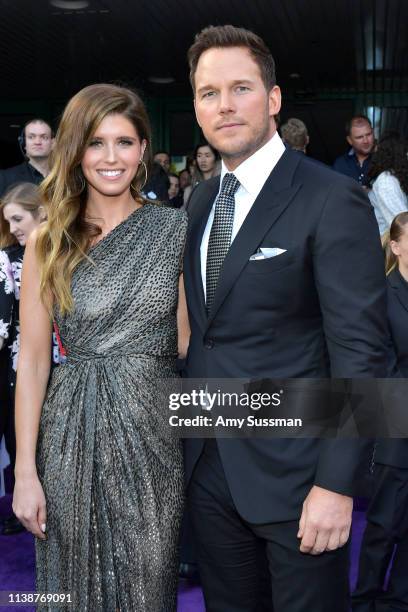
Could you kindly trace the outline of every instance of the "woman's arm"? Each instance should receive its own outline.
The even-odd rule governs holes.
[[[12,274],[11,264],[7,254],[3,249],[0,252],[0,350],[5,343],[5,341],[9,336],[10,324],[11,326],[15,293],[14,295],[14,280]]]
[[[48,311],[40,298],[40,275],[35,252],[36,231],[28,241],[25,252],[21,286],[20,313],[20,348],[18,360],[16,395],[16,430],[17,452],[15,473],[16,479],[13,506],[14,512],[27,528],[38,537],[45,538],[45,499],[37,474],[35,456],[40,417],[50,371],[52,327]]]
[[[184,286],[183,275],[181,273],[179,283],[179,292],[177,314],[178,338],[178,348],[179,358],[183,360],[186,356],[190,337],[190,331]]]

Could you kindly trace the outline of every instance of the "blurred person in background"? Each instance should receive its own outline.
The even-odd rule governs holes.
[[[179,172],[179,176],[180,188],[182,191],[191,184],[191,176],[189,170],[186,168]]]
[[[286,123],[281,126],[280,130],[283,142],[293,150],[306,154],[306,150],[309,143],[309,137],[307,128],[304,122],[296,118],[290,118]]]
[[[38,184],[46,177],[49,171],[49,159],[53,146],[54,140],[51,126],[45,121],[39,118],[34,118],[25,125],[19,138],[19,143],[21,151],[26,159],[22,164],[0,171],[0,197],[4,194],[6,190],[17,183],[26,182]]]
[[[407,144],[401,138],[397,132],[389,131],[384,134],[379,141],[377,149],[372,158],[371,167],[367,178],[371,182],[372,188],[369,193],[369,197],[375,212],[381,236],[388,230],[392,221],[397,214],[408,209],[408,171]]]
[[[165,172],[169,174],[171,163],[171,159],[170,154],[166,151],[157,151],[153,157],[153,161],[161,165]]]
[[[31,233],[45,218],[45,213],[42,205],[39,191],[37,185],[30,183],[21,183],[12,188],[3,197],[0,204],[0,356],[0,380],[7,383],[2,388],[0,428],[0,441],[4,433],[11,466],[14,472],[16,453],[14,421],[14,408],[17,362],[20,340],[19,305],[22,264],[26,241]],[[23,526],[13,513],[3,524],[2,535],[12,535],[24,530]]]
[[[189,198],[194,187],[201,182],[220,175],[221,171],[221,162],[219,154],[215,148],[206,141],[203,141],[195,147],[193,157],[195,162],[195,166],[192,175],[191,186],[186,188],[184,192],[184,203],[187,209]]]
[[[364,187],[368,187],[368,180],[367,176],[371,165],[371,157],[375,147],[375,142],[373,129],[371,123],[367,117],[363,115],[358,115],[353,117],[346,124],[346,135],[347,141],[351,148],[348,152],[338,157],[335,161],[333,165],[334,170],[352,178]]]
[[[408,583],[407,579],[408,559],[408,439],[379,439],[375,454],[374,491],[367,513],[367,524],[364,534],[360,554],[358,582],[353,597],[353,612],[402,612],[408,610]],[[389,354],[389,376],[408,379],[408,212],[401,212],[394,218],[383,242],[386,254],[387,292],[387,314],[392,341]],[[384,588],[387,572],[391,562],[388,585]],[[394,389],[398,389],[399,380],[396,380]]]
[[[175,208],[180,208],[183,204],[183,194],[180,188],[180,183],[179,176],[174,173],[169,173],[168,177],[170,184],[168,191],[168,197],[169,205]]]

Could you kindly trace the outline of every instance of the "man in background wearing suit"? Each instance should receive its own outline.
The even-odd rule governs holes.
[[[185,259],[185,282],[192,335],[187,360],[187,374],[193,378],[307,378],[380,377],[385,376],[386,322],[383,260],[374,213],[361,188],[353,181],[286,149],[277,133],[274,117],[280,110],[281,96],[276,83],[273,57],[261,39],[251,32],[228,25],[203,29],[188,52],[197,119],[207,140],[222,154],[222,174],[196,186],[190,201],[190,227]],[[325,439],[222,439],[184,441],[190,515],[193,525],[207,612],[347,612],[349,604],[347,543],[351,524],[353,481],[360,456],[360,444],[353,440]],[[271,580],[265,592],[265,575]]]

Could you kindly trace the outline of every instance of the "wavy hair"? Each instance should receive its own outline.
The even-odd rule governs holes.
[[[388,131],[380,138],[376,152],[373,154],[371,166],[368,174],[368,178],[372,183],[382,172],[387,171],[397,178],[403,191],[408,195],[408,172],[407,143],[402,140],[398,133],[394,131]]]
[[[16,204],[20,206],[26,211],[30,212],[34,219],[40,218],[40,209],[43,205],[39,188],[36,184],[25,182],[16,185],[7,191],[1,199],[0,206],[0,249],[19,244],[14,235],[10,231],[10,226],[4,217],[4,208],[9,204]]]
[[[400,213],[394,218],[388,231],[384,233],[382,240],[382,244],[385,254],[385,267],[387,275],[398,266],[398,259],[391,249],[391,241],[398,242],[405,230],[405,228],[408,224],[408,210]]]
[[[140,139],[148,141],[144,156],[145,160],[149,165],[151,158],[151,136],[149,120],[142,99],[132,90],[112,84],[96,84],[84,88],[69,101],[63,113],[56,136],[54,149],[51,155],[51,171],[41,185],[42,195],[47,207],[48,221],[39,232],[36,244],[36,251],[40,269],[40,293],[44,303],[48,303],[50,294],[63,315],[73,310],[73,301],[71,291],[72,274],[81,261],[85,259],[92,239],[101,232],[101,228],[85,220],[85,209],[87,198],[86,182],[81,169],[81,163],[87,147],[99,125],[108,115],[119,114],[127,118],[133,125]],[[141,164],[132,182],[133,198],[143,204],[143,199],[139,194],[146,177]]]

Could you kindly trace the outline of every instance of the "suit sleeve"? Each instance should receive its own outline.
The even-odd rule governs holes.
[[[386,287],[384,262],[375,215],[367,197],[359,186],[351,181],[345,180],[334,183],[328,196],[318,225],[314,247],[314,269],[316,286],[318,291],[329,358],[332,378],[381,378],[386,376],[388,334],[386,310]],[[352,495],[356,471],[367,447],[367,441],[352,439],[330,439],[323,442],[315,477],[315,484],[340,493]]]

